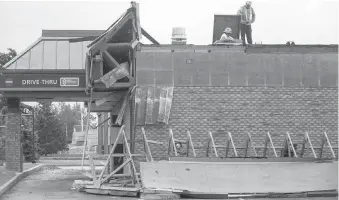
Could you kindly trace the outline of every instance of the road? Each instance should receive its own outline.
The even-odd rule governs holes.
[[[93,200],[91,199],[110,200],[115,199],[119,200],[123,199],[136,200],[135,198],[128,198],[99,195],[93,195],[79,192],[75,190],[72,190],[72,185],[75,180],[84,179],[85,177],[81,171],[81,167],[62,166],[54,167],[46,167],[41,171],[33,175],[29,176],[17,184],[13,189],[3,196],[0,200],[28,200],[32,199],[37,200]],[[304,200],[308,199],[315,200],[333,200],[338,199],[334,197],[332,198],[302,198],[294,199],[296,198],[278,199],[281,200]]]
[[[1,200],[28,200],[32,199],[37,200],[88,200],[97,199],[104,200],[108,199],[112,200],[112,196],[100,196],[81,193],[77,191],[71,190],[72,186],[74,180],[81,179],[85,178],[79,168],[75,170],[68,167],[64,169],[59,167],[52,167],[50,168],[46,168],[38,173],[30,176],[26,178],[20,182],[10,191],[1,198]]]

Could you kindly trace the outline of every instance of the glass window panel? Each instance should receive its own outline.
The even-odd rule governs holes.
[[[86,47],[93,41],[84,41],[83,44],[83,60],[82,58],[83,64],[82,63],[83,69],[85,69],[85,65],[86,53],[87,53],[89,49]]]
[[[84,68],[82,60],[83,60],[83,51],[82,53],[83,46],[82,42],[77,42],[79,43],[70,43],[70,68],[73,69],[82,69]]]
[[[40,42],[30,50],[31,52],[30,65],[30,69],[42,69],[42,65],[43,47],[43,42],[44,41]]]
[[[30,51],[28,51],[17,60],[17,65],[16,69],[29,69],[29,63],[30,55]]]
[[[56,69],[56,41],[44,41],[44,56],[43,65],[43,69]]]
[[[67,41],[58,41],[57,44],[57,69],[69,69],[69,61],[70,63],[69,56],[70,56],[69,51],[69,42]]]

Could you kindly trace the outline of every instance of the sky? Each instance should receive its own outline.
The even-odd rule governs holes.
[[[67,30],[106,30],[130,5],[130,0],[88,1],[0,1],[0,52],[5,52],[7,48],[12,48],[19,52],[23,51],[41,36],[42,29]],[[252,5],[256,13],[256,20],[252,27],[253,41],[265,44],[284,44],[288,41],[294,41],[298,44],[338,44],[338,29],[339,25],[338,12],[339,0],[253,0]],[[227,15],[234,14],[246,2],[241,0],[136,0],[140,5],[140,23],[143,28],[162,44],[170,44],[172,28],[177,26],[185,27],[188,39],[186,43],[193,44],[206,45],[211,43],[213,32],[213,20],[214,14],[223,14]]]
[[[40,37],[42,29],[99,30],[106,30],[130,5],[130,0],[90,1],[19,1],[0,1],[0,52],[4,52],[9,47],[21,52]],[[288,41],[292,40],[299,44],[338,44],[338,0],[253,0],[252,5],[256,13],[256,20],[252,27],[254,42],[261,42],[265,44],[284,44]],[[176,26],[185,26],[189,44],[207,45],[211,43],[213,32],[213,20],[214,14],[235,14],[245,1],[237,0],[137,0],[140,4],[140,16],[141,26],[162,44],[170,43],[172,28]]]

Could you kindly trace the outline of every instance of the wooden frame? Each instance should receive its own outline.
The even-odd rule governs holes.
[[[246,159],[248,152],[248,150],[249,146],[253,148],[252,149],[254,153],[255,157],[258,157],[258,155],[255,148],[253,144],[253,141],[250,133],[248,131],[247,133],[247,137],[245,147],[245,156],[244,156]]]
[[[267,132],[267,137],[266,135],[264,149],[263,157],[266,157],[268,148],[268,143],[271,144],[271,148],[273,149],[274,155],[276,157],[278,157],[276,151],[275,147],[272,140],[271,136],[269,132]]]
[[[148,162],[150,161],[154,161],[150,148],[149,143],[153,144],[162,145],[162,146],[167,145],[163,142],[159,142],[154,140],[151,140],[147,139],[146,134],[146,130],[145,132],[144,127],[141,127],[142,132],[143,136],[144,148],[146,152],[146,155],[149,155],[147,156],[149,157],[145,156],[147,157],[146,158]]]
[[[208,155],[210,147],[210,143],[212,144],[213,152],[214,150],[215,157],[219,157],[217,150],[217,148],[225,148],[226,152],[225,156],[226,158],[228,157],[229,145],[231,143],[233,151],[235,155],[235,157],[238,157],[238,154],[235,146],[233,140],[232,136],[230,132],[227,132],[227,141],[226,146],[224,145],[216,145],[214,140],[212,132],[208,132],[209,138],[207,146],[207,151],[206,155],[208,158]]]
[[[134,157],[140,156],[144,156],[145,155],[135,154],[131,154],[130,148],[126,137],[125,130],[124,132],[125,127],[123,124],[122,126],[111,149],[110,153],[102,170],[97,180],[95,175],[93,175],[93,179],[94,187],[98,189],[108,180],[115,175],[125,166],[129,164],[132,180],[132,182],[136,181],[136,187],[139,188],[141,187],[141,182],[138,176],[133,158]],[[125,157],[125,160],[123,164],[122,164],[105,177],[103,177],[107,167],[109,166],[111,159],[111,157]],[[124,146],[126,151],[123,155],[121,154],[114,154],[114,151],[121,137],[122,137]],[[95,173],[95,169],[92,169],[92,173],[94,171]]]
[[[294,147],[294,144],[293,143],[290,135],[289,132],[286,132],[285,137],[284,145],[284,149],[287,149],[288,151],[288,156],[291,157],[291,148],[292,148],[292,149],[294,156],[292,157],[298,157],[297,153]],[[283,154],[280,156],[283,157]],[[289,147],[290,147],[291,147],[290,149]]]
[[[173,150],[175,156],[179,156],[178,153],[178,151],[176,145],[175,146],[176,142],[177,142],[181,143],[186,144],[186,153],[185,153],[188,158],[189,154],[190,147],[191,147],[193,155],[193,157],[196,157],[196,153],[192,139],[191,135],[189,131],[186,132],[187,136],[187,139],[185,140],[181,140],[175,139],[172,129],[169,129],[169,133],[168,150],[168,155],[170,158],[171,154],[171,150]]]
[[[85,139],[83,147],[82,157],[81,168],[83,170],[85,156],[87,144],[88,137],[89,127],[89,121],[91,120],[87,120],[86,129],[85,135]],[[89,100],[90,104],[88,105],[87,116],[89,116],[91,112],[91,104],[93,96],[92,93],[93,95],[93,88],[91,88],[90,91],[90,96]]]
[[[145,133],[144,127],[141,127],[142,132],[143,136],[144,144],[144,151],[145,151],[147,156],[146,157],[146,158],[148,162],[150,161],[154,161],[153,158],[150,148],[148,143],[149,141],[146,136],[146,131]]]
[[[323,158],[322,157],[323,152],[324,148],[326,142],[331,152],[332,158],[336,158],[336,156],[334,152],[331,144],[328,137],[326,131],[325,133],[324,131],[323,136],[320,148],[319,158]]]
[[[305,134],[300,134],[304,136],[303,143],[302,141],[302,146],[300,156],[301,158],[304,157],[305,149],[307,145],[308,144],[309,144],[309,148],[310,147],[314,158],[317,158],[317,156],[313,147],[313,145],[310,139],[308,132],[303,133]],[[308,146],[307,149],[308,151]]]

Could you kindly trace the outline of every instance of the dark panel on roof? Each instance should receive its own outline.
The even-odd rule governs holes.
[[[83,37],[94,36],[98,36],[102,34],[105,30],[42,30],[42,36],[45,37]]]
[[[226,27],[230,27],[232,30],[232,37],[238,39],[239,37],[240,30],[239,26],[240,22],[240,16],[236,15],[214,15],[214,22],[213,35],[213,39],[212,43],[213,43],[220,38],[223,32]]]

